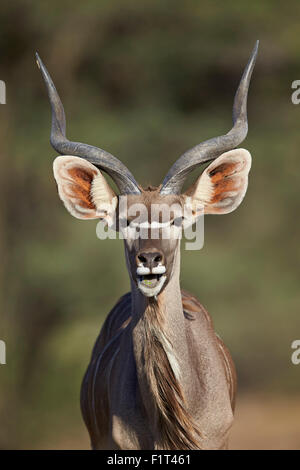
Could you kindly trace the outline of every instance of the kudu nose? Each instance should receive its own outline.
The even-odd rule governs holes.
[[[162,253],[157,251],[155,252],[142,252],[137,254],[136,261],[138,266],[141,265],[146,268],[148,268],[151,270],[159,265],[163,264],[163,262],[164,258]]]

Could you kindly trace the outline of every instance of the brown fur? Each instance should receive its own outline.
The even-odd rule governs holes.
[[[223,200],[223,199],[227,197],[227,193],[232,191],[236,191],[237,187],[237,180],[230,177],[234,172],[238,164],[236,163],[222,163],[208,173],[214,186],[214,193],[212,198],[209,204],[214,204],[219,202]]]
[[[235,407],[235,403],[236,389],[237,379],[235,367],[229,351],[228,349],[220,337],[216,334],[219,350],[221,355],[229,389],[232,409],[234,411]],[[183,308],[185,313],[195,312],[202,312],[205,317],[208,324],[213,328],[213,323],[211,318],[209,314],[196,297],[186,291],[182,290],[182,302]],[[193,317],[189,319],[193,320]]]
[[[212,183],[213,183],[213,194],[209,203],[205,208],[205,212],[211,213],[212,205],[216,204],[220,202],[227,197],[228,192],[237,191],[238,189],[239,180],[229,177],[234,175],[235,170],[239,164],[235,162],[233,163],[224,163],[226,162],[220,164],[213,169],[208,173]],[[193,197],[197,189],[199,178],[185,193],[186,197],[187,196]],[[214,206],[213,212],[216,213],[223,211]]]
[[[72,167],[67,171],[74,182],[72,185],[72,192],[77,198],[81,207],[88,209],[96,210],[96,208],[92,201],[91,196],[91,186],[94,176],[98,173],[95,171],[88,171],[88,170],[76,167]]]
[[[215,334],[210,316],[195,297],[185,292],[180,296],[179,278],[180,266],[176,244],[149,238],[125,247],[127,264],[132,280],[132,292],[121,299],[107,318],[94,348],[90,364],[82,385],[81,403],[83,416],[91,437],[92,447],[96,449],[160,449],[165,450],[222,449],[227,447],[229,429],[232,423],[232,411],[234,407],[235,387],[235,375],[233,363],[223,343]],[[164,255],[168,282],[158,299],[144,297],[138,290],[135,283],[137,251],[160,249]],[[150,188],[139,195],[128,195],[128,203],[143,202],[148,207],[155,203],[173,204],[182,202],[182,196],[171,195],[162,197],[157,188]],[[216,183],[217,188],[228,188],[232,182],[230,177]]]
[[[214,193],[212,198],[209,204],[213,204],[221,201],[228,196],[226,193],[237,190],[236,189],[236,187],[237,181],[236,181],[232,179],[224,179],[214,184]]]
[[[185,401],[181,387],[175,376],[169,361],[162,342],[159,336],[164,329],[163,321],[159,307],[156,301],[154,300],[149,302],[148,307],[143,318],[145,335],[144,339],[145,369],[147,377],[154,399],[158,414],[158,433],[160,436],[160,440],[156,446],[160,449],[174,450],[179,449],[185,450],[200,449],[200,444],[196,437],[201,437],[200,431],[187,411]]]
[[[145,370],[157,416],[157,430],[159,437],[156,448],[166,450],[179,449],[188,450],[201,448],[199,441],[201,434],[185,406],[185,398],[180,385],[175,377],[160,339],[159,332],[163,331],[164,325],[163,318],[157,304],[151,301],[143,317]],[[81,408],[85,422],[90,434],[93,448],[99,448],[99,439],[104,439],[103,448],[110,448],[104,438],[108,431],[107,424],[108,417],[105,411],[108,397],[97,404],[97,417],[95,417],[95,409],[91,406],[94,392],[98,398],[103,394],[102,387],[105,381],[107,365],[111,357],[119,346],[125,332],[132,321],[131,312],[131,292],[121,297],[106,319],[93,350],[91,361],[84,378],[81,393]],[[208,313],[196,298],[186,291],[182,291],[182,304],[187,321],[192,321],[196,317],[203,316],[211,329],[212,321]],[[226,376],[233,410],[236,387],[235,383],[236,379],[235,369],[229,353],[220,338],[216,337],[220,355]],[[113,341],[109,351],[101,363],[101,374],[96,382],[96,390],[93,390],[97,361],[107,344]],[[140,444],[140,448],[150,448],[145,446]]]
[[[161,188],[160,187],[152,186],[154,185],[150,185],[144,188],[142,188],[142,191],[145,192],[159,192],[157,191]]]
[[[209,172],[209,176],[210,176],[213,183],[216,183],[225,177],[226,177],[233,174],[236,167],[237,167],[237,163],[222,163],[215,168]]]

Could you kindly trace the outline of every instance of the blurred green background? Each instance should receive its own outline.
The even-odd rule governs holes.
[[[238,370],[240,400],[245,396],[256,406],[251,397],[264,397],[266,405],[272,399],[283,404],[298,403],[300,368],[291,363],[291,342],[300,338],[299,243],[299,185],[300,107],[291,103],[291,82],[300,78],[300,3],[279,1],[226,2],[206,1],[77,1],[54,0],[47,2],[14,0],[0,5],[0,79],[6,81],[7,105],[0,105],[0,257],[0,336],[7,344],[7,364],[0,366],[0,448],[87,447],[88,439],[81,417],[79,405],[80,384],[95,340],[104,318],[115,302],[129,287],[121,241],[96,239],[96,222],[83,222],[70,217],[58,198],[52,171],[52,162],[56,155],[49,143],[50,125],[50,108],[44,84],[34,58],[36,49],[52,75],[65,107],[67,118],[67,134],[70,139],[98,145],[120,158],[131,170],[141,184],[159,184],[170,166],[183,152],[201,141],[229,130],[234,93],[256,39],[261,41],[248,99],[249,134],[242,146],[251,151],[253,162],[247,196],[238,210],[226,216],[208,216],[205,221],[205,247],[199,252],[183,251],[181,285],[196,294],[212,315],[216,329],[230,349]],[[287,432],[295,411],[282,412],[276,420],[279,405],[274,406],[272,426]],[[256,413],[248,412],[244,432]],[[280,435],[277,441],[268,446],[284,445]],[[244,443],[235,446],[249,446],[246,433]]]

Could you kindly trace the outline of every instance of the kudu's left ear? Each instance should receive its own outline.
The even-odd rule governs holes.
[[[248,184],[248,176],[251,166],[251,155],[246,149],[236,149],[224,153],[212,162],[204,171],[194,184],[186,191],[185,196],[189,196],[192,205],[193,213],[196,217],[199,209],[203,212],[204,207],[204,214],[226,214],[235,210],[241,203],[245,195]]]
[[[109,224],[117,205],[117,197],[97,167],[82,158],[74,156],[60,156],[55,159],[53,166],[54,176],[57,183],[59,196],[68,211],[75,217],[79,219],[95,219],[97,218],[106,219]]]

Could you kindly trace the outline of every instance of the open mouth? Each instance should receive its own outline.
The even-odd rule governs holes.
[[[138,275],[137,278],[138,287],[142,292],[144,295],[148,296],[148,297],[157,295],[160,291],[166,279],[166,275],[162,274],[147,274],[145,275]]]
[[[138,282],[145,286],[150,287],[156,287],[159,282],[162,276],[162,274],[150,274],[146,275],[142,275],[138,276]]]

